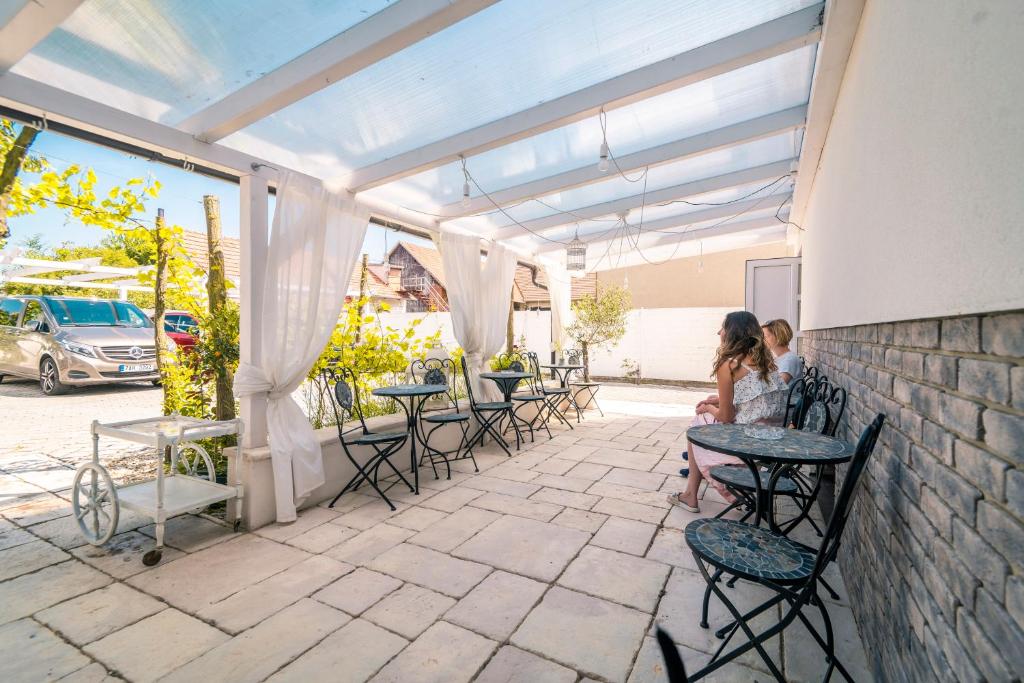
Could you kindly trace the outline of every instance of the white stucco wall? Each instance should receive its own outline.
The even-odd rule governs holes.
[[[864,10],[803,222],[803,329],[812,329],[1021,308],[1024,302],[1024,3],[1011,0],[869,0]]]

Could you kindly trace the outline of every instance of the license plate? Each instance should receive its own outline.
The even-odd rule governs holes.
[[[128,372],[132,373],[139,372],[150,372],[155,371],[155,364],[121,364],[118,371],[124,373]]]

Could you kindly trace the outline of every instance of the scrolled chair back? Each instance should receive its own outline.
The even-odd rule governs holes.
[[[454,406],[458,408],[457,389],[457,381],[459,370],[455,361],[448,359],[427,358],[413,360],[409,367],[409,373],[413,381],[429,385],[446,387],[445,395]]]
[[[354,417],[358,419],[364,433],[367,429],[359,398],[359,386],[358,377],[353,369],[342,366],[326,367],[320,372],[321,382],[321,400],[326,404],[330,405],[339,429],[343,429],[343,425]]]
[[[529,363],[526,354],[517,351],[515,352],[498,354],[496,358],[499,368],[515,372],[526,372]]]
[[[829,436],[834,435],[844,412],[847,400],[847,393],[844,388],[832,385],[826,378],[822,377],[814,381],[807,382],[804,391],[798,425],[800,429]]]

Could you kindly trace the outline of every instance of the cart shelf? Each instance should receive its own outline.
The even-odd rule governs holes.
[[[216,483],[200,478],[184,476],[174,476],[164,478],[164,488],[163,511],[165,518],[206,507],[215,503],[228,500],[236,496],[236,487]],[[155,518],[157,517],[158,485],[157,479],[117,488],[117,496],[122,506]]]

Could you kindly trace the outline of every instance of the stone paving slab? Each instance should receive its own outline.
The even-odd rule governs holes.
[[[363,568],[359,568],[313,594],[313,598],[351,614],[357,616],[402,585],[402,581],[378,572]]]
[[[367,564],[379,555],[412,536],[415,532],[404,528],[381,523],[354,536],[325,552],[327,556],[350,564],[363,565]]]
[[[73,549],[71,553],[84,562],[118,579],[123,579],[151,570],[142,563],[144,554],[155,548],[155,539],[135,531],[115,535],[103,546],[84,545]],[[169,562],[185,556],[182,551],[166,546],[162,552],[162,562]]]
[[[505,646],[490,660],[481,674],[475,679],[477,683],[575,683],[577,676],[575,671],[514,647]]]
[[[70,558],[68,554],[53,545],[41,540],[37,540],[6,550],[0,551],[0,581],[12,578],[35,571],[44,567],[64,561]]]
[[[553,488],[544,488],[531,496],[530,500],[550,503],[562,507],[571,507],[583,510],[588,510],[592,507],[600,500],[599,496],[569,491]]]
[[[55,681],[88,665],[91,661],[76,648],[66,643],[51,631],[30,619],[23,619],[0,627],[0,681]]]
[[[361,617],[411,640],[417,637],[434,623],[455,603],[454,599],[431,590],[408,583],[389,595],[365,612]]]
[[[312,556],[260,582],[245,588],[220,601],[201,609],[196,615],[230,634],[236,634],[255,625],[285,607],[331,583],[354,570],[354,566],[323,556]]]
[[[538,653],[575,669],[613,681],[625,680],[634,657],[640,646],[650,618],[648,614],[580,593],[555,586],[549,590],[542,601],[530,614],[511,639],[512,644],[529,651]]]
[[[351,619],[346,614],[316,601],[302,599],[252,628],[196,658],[163,679],[167,683],[191,683],[198,681],[258,682],[263,680],[338,629]]]
[[[371,680],[375,683],[458,683],[470,681],[490,657],[497,647],[495,642],[464,629],[442,621],[432,626],[397,656]]]
[[[68,599],[111,583],[111,578],[77,561],[73,560],[48,567],[33,573],[0,583],[0,624],[19,619]]]
[[[227,635],[203,622],[175,609],[167,609],[86,646],[85,651],[93,657],[130,680],[140,683],[155,681],[229,639]]]
[[[669,566],[634,556],[587,545],[569,566],[558,580],[559,585],[635,608],[649,613],[654,611],[670,571]]]
[[[470,488],[458,487],[449,489],[440,492],[436,495],[424,501],[421,506],[428,508],[439,510],[444,512],[453,513],[461,509],[472,500],[484,494],[484,491]]]
[[[604,514],[579,510],[572,508],[567,508],[552,520],[552,523],[592,533],[597,531],[610,517]]]
[[[456,598],[464,596],[492,570],[489,566],[455,558],[428,548],[403,543],[378,556],[369,566],[372,569]]]
[[[287,540],[286,543],[307,552],[319,554],[339,545],[345,541],[357,535],[360,531],[336,524],[321,524]]]
[[[469,505],[500,513],[514,515],[521,517],[533,519],[544,522],[549,521],[564,509],[560,505],[525,499],[497,493],[487,493],[472,501]]]
[[[310,557],[309,553],[250,534],[205,549],[158,566],[128,579],[129,584],[189,613],[194,613],[239,591]]]
[[[85,645],[163,610],[167,605],[121,583],[115,583],[101,589],[90,592],[37,613],[35,618],[48,626],[67,640],[79,646]]]
[[[585,532],[556,525],[518,517],[506,515],[454,550],[455,556],[483,563],[543,581],[553,581],[590,537]]]
[[[591,545],[639,556],[644,556],[658,527],[653,524],[615,517],[610,517],[601,527],[590,541]]]
[[[405,639],[362,619],[354,619],[326,638],[269,679],[272,683],[287,683],[313,681],[329,678],[334,683],[363,683],[409,643]]]
[[[498,513],[474,507],[464,507],[423,531],[411,537],[408,542],[428,547],[443,552],[449,552],[459,545],[468,540],[482,529],[501,517]],[[476,492],[482,496],[485,492]]]
[[[444,615],[446,620],[499,641],[504,641],[522,621],[547,589],[547,584],[498,570],[492,573]]]

